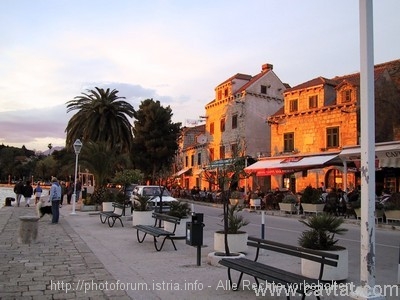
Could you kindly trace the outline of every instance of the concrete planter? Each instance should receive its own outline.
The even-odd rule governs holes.
[[[281,203],[283,202],[277,204],[279,204],[280,211],[285,212],[287,212],[291,214],[294,213],[298,212],[297,211],[296,207],[294,203]]]
[[[177,224],[176,227],[175,234],[174,238],[186,238],[186,222],[189,222],[189,218],[184,218],[180,220],[180,224]],[[168,222],[164,222],[164,229],[167,231],[172,232],[174,229],[175,224]]]
[[[388,221],[400,221],[400,210],[388,210],[384,212],[384,213],[386,217],[386,221],[388,224]]]
[[[338,265],[337,267],[329,266],[325,265],[322,280],[327,281],[342,281],[348,278],[348,249],[343,249],[341,250],[329,251],[325,251],[325,252],[337,254],[339,255]],[[302,258],[301,261],[301,271],[302,275],[307,277],[312,278],[318,279],[320,268],[320,264],[316,262],[307,260]]]
[[[384,212],[382,209],[377,209],[379,210],[375,210],[374,214],[375,218],[375,221],[378,222],[380,218],[382,220],[383,220]],[[354,211],[356,215],[357,219],[361,219],[361,208],[355,208]],[[386,211],[385,214],[386,216]]]
[[[138,225],[154,225],[155,221],[153,217],[152,219],[152,215],[153,211],[133,211],[132,214],[132,224],[133,226]]]
[[[228,234],[228,243],[230,252],[234,253],[247,252],[247,245],[248,233],[244,232],[239,232],[241,233],[233,234]],[[214,250],[217,252],[225,252],[224,233],[220,231],[214,233]]]
[[[230,205],[233,205],[238,204],[238,206],[243,206],[244,204],[244,200],[242,199],[231,199],[233,198],[229,199],[230,203]]]
[[[219,261],[224,258],[241,258],[245,257],[245,255],[241,253],[231,253],[231,256],[224,256],[223,253],[217,252],[212,252],[208,254],[207,259],[207,263],[213,266],[219,267],[223,267],[223,266],[219,264]]]
[[[114,209],[113,205],[112,207],[113,202],[102,202],[102,211],[104,212],[109,211],[113,211]]]
[[[254,209],[258,209],[257,208],[261,209],[261,199],[257,198],[259,199],[250,199],[250,205],[249,203],[250,208],[254,207]]]
[[[89,211],[97,211],[97,205],[86,205],[82,204],[80,207],[80,211],[86,212]]]
[[[314,214],[322,213],[324,209],[325,205],[324,203],[318,204],[305,203],[301,203],[303,209],[303,213],[316,213]]]

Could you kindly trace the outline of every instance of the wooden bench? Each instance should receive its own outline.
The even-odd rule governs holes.
[[[113,209],[113,211],[108,211],[100,212],[100,219],[103,224],[106,222],[108,222],[109,227],[113,227],[117,219],[118,220],[119,220],[123,228],[124,226],[121,218],[123,215],[125,206],[124,204],[116,203],[114,203],[116,202],[112,203]]]
[[[247,245],[256,248],[255,260],[244,258],[224,258],[219,261],[220,264],[228,268],[228,278],[232,290],[238,290],[242,279],[243,273],[252,276],[255,280],[258,288],[259,286],[259,280],[263,280],[268,283],[278,285],[285,288],[289,295],[295,285],[297,294],[303,294],[302,299],[313,290],[321,288],[322,278],[325,265],[337,267],[338,260],[339,256],[331,253],[303,248],[267,240],[260,239],[255,237],[249,237]],[[264,249],[317,262],[320,264],[319,276],[318,279],[313,279],[294,273],[258,262],[259,255],[261,249]],[[235,270],[240,273],[237,284],[235,286],[232,280],[231,270]],[[290,295],[286,297],[290,300]],[[316,295],[317,299],[321,298]]]
[[[158,251],[161,251],[167,238],[172,242],[172,243],[175,250],[177,250],[173,238],[174,237],[177,225],[180,223],[180,218],[175,217],[164,214],[154,212],[152,215],[155,221],[154,225],[139,225],[133,226],[137,231],[137,238],[139,243],[143,242],[147,234],[152,235],[153,237],[155,249]],[[172,232],[164,230],[161,226],[161,222],[169,222],[174,224],[174,228]],[[158,248],[157,242],[157,238],[164,237],[161,244]],[[144,234],[141,238],[139,232],[143,232]]]

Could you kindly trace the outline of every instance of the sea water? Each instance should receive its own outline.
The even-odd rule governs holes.
[[[0,187],[0,208],[4,206],[5,204],[5,200],[7,197],[16,198],[16,195],[13,190],[13,187]],[[42,195],[43,195],[47,192],[48,194],[48,190],[44,189],[43,190]],[[22,204],[26,203],[23,196],[21,200]],[[34,204],[34,195],[32,195],[31,202],[32,203]],[[16,202],[14,201],[13,200],[12,205],[15,205]]]

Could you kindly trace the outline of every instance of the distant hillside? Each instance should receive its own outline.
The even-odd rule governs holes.
[[[58,146],[56,146],[51,149],[47,149],[47,150],[42,152],[42,154],[47,156],[48,155],[54,152],[54,151],[58,151],[63,149],[65,147]]]

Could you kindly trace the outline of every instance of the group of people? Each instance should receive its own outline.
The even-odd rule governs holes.
[[[52,211],[52,223],[57,225],[59,218],[59,208],[62,207],[64,195],[67,195],[67,203],[71,204],[72,196],[75,190],[74,184],[71,182],[67,183],[63,182],[60,183],[56,177],[52,177],[52,182],[49,193],[49,198],[48,202],[51,203]],[[36,206],[41,199],[43,190],[39,181],[34,189],[32,186],[31,181],[26,181],[24,185],[23,180],[19,180],[14,187],[14,192],[16,195],[16,204],[19,208],[23,196],[25,200],[25,206],[30,208],[30,202],[33,195],[35,195],[35,204]],[[77,181],[76,186],[76,199],[79,199],[82,186],[80,181]]]
[[[24,197],[25,201],[25,206],[28,207],[30,206],[30,201],[32,197],[33,193],[34,194],[36,190],[36,187],[34,191],[30,181],[26,181],[24,185],[22,179],[15,184],[14,188],[14,192],[16,195],[17,206],[19,207],[20,206],[22,197]]]

